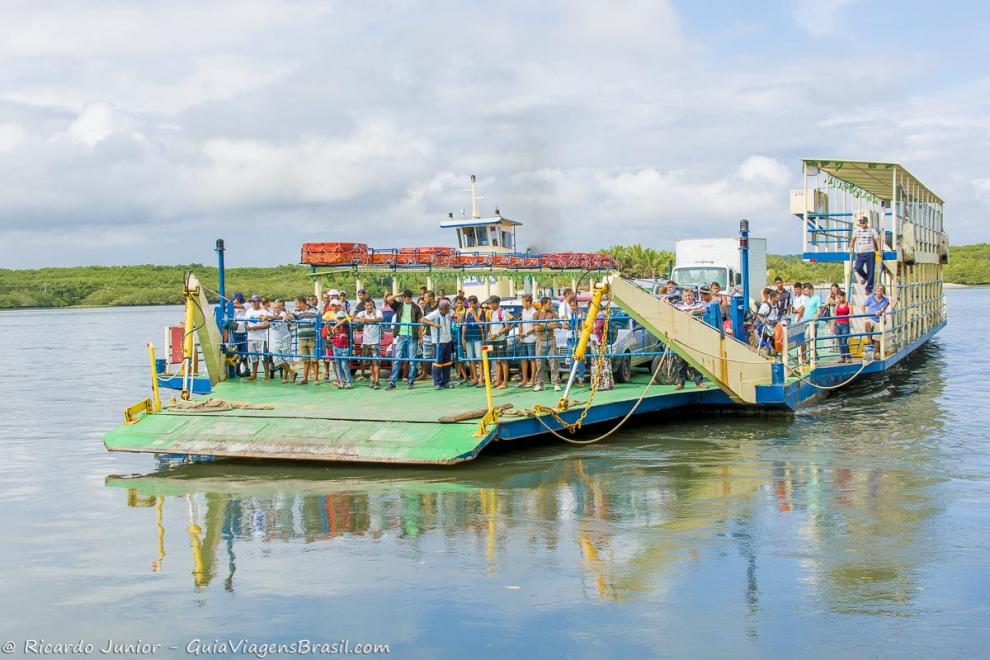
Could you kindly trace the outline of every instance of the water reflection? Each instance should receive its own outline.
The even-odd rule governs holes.
[[[937,348],[930,348],[887,376],[867,381],[807,412],[793,417],[730,417],[700,414],[631,426],[619,442],[577,450],[550,444],[502,452],[451,470],[217,462],[167,466],[142,476],[107,477],[107,485],[126,489],[126,505],[151,509],[148,524],[158,535],[150,570],[170,571],[167,553],[191,552],[193,589],[236,589],[239,553],[276,544],[300,543],[419,570],[424,558],[439,553],[448,565],[483,576],[555,574],[555,581],[569,581],[586,601],[659,600],[683,583],[710,581],[737,602],[755,638],[766,580],[779,590],[783,579],[799,596],[838,613],[901,614],[919,591],[922,568],[943,553],[930,531],[942,508],[937,490],[946,457],[933,449],[943,440],[943,364]]]

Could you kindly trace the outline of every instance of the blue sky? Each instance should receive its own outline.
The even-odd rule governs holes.
[[[990,81],[987,71],[990,9],[976,2],[917,3],[847,0],[744,3],[704,1],[342,3],[309,1],[35,2],[7,0],[0,35],[0,205],[1,266],[210,262],[213,238],[226,238],[232,265],[294,263],[302,241],[362,240],[379,247],[449,243],[439,220],[470,205],[463,191],[470,173],[478,174],[487,207],[522,221],[521,244],[546,249],[592,249],[629,241],[667,249],[677,237],[731,235],[740,217],[748,217],[777,253],[798,251],[798,223],[787,215],[787,190],[799,184],[799,157],[819,156],[902,162],[947,201],[947,225],[953,244],[989,240],[985,226],[990,190]]]

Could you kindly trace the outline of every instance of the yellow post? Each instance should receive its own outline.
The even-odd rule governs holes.
[[[155,351],[153,343],[148,342],[147,347],[149,351],[149,356],[151,371],[151,379],[153,395],[153,402],[154,404],[153,411],[157,412],[161,410],[161,405],[159,389],[158,376],[155,361]]]
[[[607,285],[601,284],[596,284],[578,343],[575,347],[574,354],[575,360],[582,360],[585,358],[587,345],[594,327],[597,314],[600,308],[601,300],[607,289]]]
[[[183,375],[181,396],[184,401],[190,399],[191,391],[191,382],[193,370],[194,330],[195,326],[194,319],[193,292],[187,289],[186,294],[186,304],[184,328],[183,351],[183,365],[182,369]]]
[[[492,347],[487,345],[482,347],[482,359],[486,390],[487,406],[490,414],[494,409],[491,376],[489,356],[488,354]]]
[[[478,437],[484,437],[488,431],[488,425],[497,423],[498,411],[494,408],[490,363],[488,354],[492,347],[487,345],[482,347],[482,367],[484,375],[486,393],[487,407],[488,411],[480,421],[478,429],[474,436]]]
[[[579,340],[574,348],[572,356],[572,366],[565,391],[558,404],[558,409],[566,409],[569,394],[576,376],[579,364],[584,361],[588,342],[594,328],[596,317],[600,307],[602,298],[608,289],[608,285],[603,283],[593,285],[593,294]]]

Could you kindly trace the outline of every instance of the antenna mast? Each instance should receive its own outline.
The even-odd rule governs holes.
[[[480,215],[478,211],[477,200],[484,199],[486,197],[477,195],[477,186],[476,177],[473,173],[470,178],[471,182],[471,188],[464,191],[471,193],[472,201],[472,219],[480,219]]]

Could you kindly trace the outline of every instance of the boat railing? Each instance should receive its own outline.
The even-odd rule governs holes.
[[[367,362],[389,362],[393,361],[396,332],[407,326],[417,343],[416,357],[401,360],[422,363],[435,363],[436,356],[428,353],[438,344],[431,338],[440,330],[425,323],[403,323],[392,320],[369,322],[348,316],[341,325],[346,329],[347,345],[343,355],[334,356],[332,336],[339,324],[317,317],[313,321],[269,319],[263,350],[253,350],[246,331],[238,331],[238,325],[245,323],[242,319],[231,320],[224,345],[225,354],[248,359],[330,360],[336,357],[347,357],[354,361]],[[586,318],[583,314],[564,319],[508,319],[473,323],[480,336],[475,339],[470,326],[454,321],[451,325],[453,355],[458,362],[481,362],[480,352],[469,349],[468,344],[473,342],[494,347],[489,361],[549,360],[568,361]],[[622,313],[609,318],[609,339],[603,358],[649,358],[664,354],[663,346],[651,335]],[[363,344],[365,326],[377,326],[381,330],[378,343]],[[601,353],[599,336],[604,326],[603,320],[592,336],[590,357]],[[374,356],[363,350],[366,346],[377,346]],[[537,336],[533,342],[524,340],[531,330]],[[492,327],[502,331],[498,337],[492,338]]]
[[[880,344],[877,357],[885,355],[892,332],[891,323],[892,313],[889,309],[880,315],[879,319],[872,313],[853,314],[840,316],[823,316],[810,320],[780,324],[783,329],[781,347],[774,346],[774,351],[785,365],[785,370],[795,371],[806,370],[837,363],[844,358],[848,361],[871,355],[876,342]],[[852,321],[863,318],[871,323],[871,331],[852,332]],[[838,328],[844,325],[850,332],[839,332]]]

